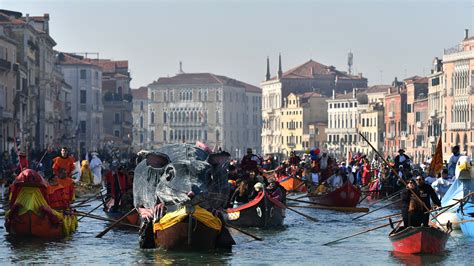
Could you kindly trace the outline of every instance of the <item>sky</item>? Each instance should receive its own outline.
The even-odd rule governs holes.
[[[391,83],[395,76],[399,79],[415,75],[429,75],[434,57],[442,57],[443,49],[455,46],[464,38],[464,29],[470,29],[470,35],[474,35],[474,1],[451,0],[421,1],[400,0],[396,1],[348,1],[262,1],[256,0],[222,1],[74,0],[0,0],[0,9],[14,10],[33,16],[50,13],[50,34],[57,43],[55,49],[64,52],[98,52],[100,57],[118,60],[128,60],[132,78],[131,88],[145,86],[161,77],[173,76],[178,72],[180,60],[186,73],[208,72],[227,76],[258,86],[265,76],[267,55],[270,59],[271,74],[276,76],[278,64],[278,53],[282,55],[283,72],[311,59],[326,65],[332,65],[343,71],[347,71],[347,55],[350,50],[354,56],[353,73],[361,73],[367,77],[370,85]]]

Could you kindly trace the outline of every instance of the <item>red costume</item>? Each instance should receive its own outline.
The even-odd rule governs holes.
[[[117,194],[116,187],[116,179],[114,176],[114,171],[110,170],[106,175],[106,182],[109,186],[110,185],[112,197],[114,197],[115,198]],[[123,195],[125,193],[127,186],[127,181],[125,175],[124,175],[121,173],[116,172],[117,177],[118,177],[120,191]]]
[[[53,159],[53,172],[55,176],[59,176],[60,175],[60,171],[62,168],[65,174],[66,174],[65,177],[71,177],[73,172],[75,169],[75,161],[73,157],[69,156],[65,158],[59,156]]]

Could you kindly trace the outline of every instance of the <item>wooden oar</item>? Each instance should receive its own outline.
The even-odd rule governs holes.
[[[398,214],[393,214],[385,216],[368,221],[363,221],[359,222],[359,224],[364,225],[370,224],[373,223],[382,221],[388,218],[394,217],[401,216],[401,213],[396,213]]]
[[[105,189],[101,189],[99,192],[90,197],[86,198],[86,199],[79,202],[73,206],[70,206],[73,208],[77,206],[83,205],[84,204],[89,201],[94,199],[100,194],[105,191]]]
[[[290,205],[290,207],[296,208],[300,208],[319,209],[323,209],[336,211],[345,212],[368,212],[369,210],[368,208],[354,207],[333,207],[313,204],[308,206],[300,205]]]
[[[381,199],[376,201],[369,205],[369,208],[381,202],[383,202],[387,200],[389,200],[397,196],[403,191],[405,190],[403,189],[402,189],[398,191]]]
[[[359,232],[355,234],[338,239],[330,242],[325,243],[322,245],[329,245],[340,241],[343,240],[360,235],[366,233],[379,229],[385,227],[390,226],[391,223],[387,223],[387,224],[382,225],[366,230]],[[399,222],[403,220],[399,220],[395,222]]]
[[[369,196],[367,193],[364,197],[363,196],[361,200],[359,200],[358,204],[359,204]]]
[[[287,200],[303,203],[311,204],[314,207],[312,208],[325,209],[338,211],[349,212],[368,212],[369,210],[368,208],[352,207],[329,206],[325,205],[317,204],[313,202],[309,201],[303,201],[303,200],[287,198]],[[309,208],[310,208],[310,206],[306,206]],[[304,206],[299,206],[302,207]]]
[[[103,231],[97,235],[96,234],[96,238],[100,238],[108,232],[117,225],[123,220],[126,219],[127,216],[132,214],[133,212],[137,211],[136,208],[134,208],[131,210],[126,214],[120,218],[115,222],[111,225],[109,226]]]
[[[390,203],[380,207],[376,209],[362,215],[356,217],[351,220],[356,220],[362,217],[374,212],[384,208],[388,206],[399,202],[400,201],[402,200],[400,199],[395,201],[394,201]]]
[[[87,215],[91,214],[91,213],[103,205],[103,202],[100,203],[100,204],[85,214]],[[80,218],[79,217],[78,222],[84,218],[86,216],[84,216]]]
[[[111,222],[115,222],[118,220],[111,219],[109,218],[96,215],[84,213],[85,212],[77,212],[75,213],[79,216],[82,216],[88,218],[104,221]],[[119,223],[121,224],[119,225],[125,225],[130,227],[139,228],[139,226],[137,225],[131,224],[123,221]]]
[[[237,231],[248,236],[249,236],[258,241],[263,241],[263,239],[254,235],[243,230],[235,226],[230,224],[226,224],[226,226],[236,230]]]
[[[320,221],[318,219],[305,214],[296,210],[292,208],[287,206],[287,210],[288,209],[308,219],[312,221],[316,222]]]

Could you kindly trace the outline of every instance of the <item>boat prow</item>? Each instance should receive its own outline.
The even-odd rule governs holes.
[[[445,250],[445,246],[449,236],[450,231],[447,232],[436,227],[410,227],[404,228],[406,227],[401,227],[394,230],[389,234],[389,238],[391,241],[395,252],[405,253],[412,254],[418,254],[427,253],[434,254],[442,252]]]

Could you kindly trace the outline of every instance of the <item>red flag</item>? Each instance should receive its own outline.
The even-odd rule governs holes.
[[[350,149],[348,152],[347,160],[347,164],[350,164],[352,160],[352,153]]]
[[[443,163],[442,144],[442,138],[443,137],[439,136],[439,140],[437,145],[435,153],[431,161],[429,169],[429,172],[431,176],[435,177],[442,171],[443,167]]]

